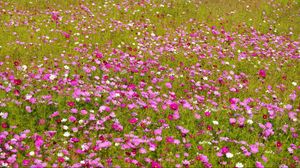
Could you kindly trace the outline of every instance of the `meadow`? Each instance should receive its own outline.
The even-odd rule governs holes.
[[[300,1],[296,0],[121,0],[94,1],[90,0],[0,0],[0,167],[29,167],[33,168],[52,167],[110,167],[114,168],[125,167],[178,168],[197,167],[233,167],[237,168],[248,167],[265,168],[263,167],[300,168],[300,121]]]

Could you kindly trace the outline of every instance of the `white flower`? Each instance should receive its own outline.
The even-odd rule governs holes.
[[[294,86],[297,86],[297,83],[296,82],[292,82],[293,87]]]
[[[9,166],[7,165],[9,164],[4,162],[0,164],[3,164],[1,166],[5,167]]]
[[[63,153],[58,153],[57,155],[58,157],[62,157],[63,155]]]
[[[247,119],[247,122],[249,125],[253,124],[253,121],[249,119],[248,121]]]
[[[219,125],[219,122],[217,121],[213,121],[214,126],[215,125]]]
[[[208,80],[208,77],[204,76],[206,77],[203,77],[203,80]]]
[[[80,123],[78,124],[83,124],[85,122],[82,120],[77,121]]]
[[[32,98],[32,95],[28,94],[26,94],[25,99],[28,100]]]
[[[34,150],[33,152],[32,150],[29,154],[30,156],[34,156],[35,154]]]
[[[62,122],[66,122],[67,120],[68,119],[64,118],[60,121]]]
[[[69,157],[65,156],[64,158],[67,162],[69,159]]]
[[[232,158],[233,156],[233,154],[229,152],[227,153],[226,154],[227,159],[228,158]]]
[[[70,133],[69,132],[65,132],[63,135],[63,136],[68,137],[70,136]]]
[[[239,162],[237,163],[236,163],[235,167],[239,168],[243,168],[245,166],[241,163]]]
[[[71,69],[68,67],[70,66],[65,65],[64,68],[67,70]]]
[[[68,130],[68,126],[64,125],[63,128],[64,130]]]
[[[27,66],[25,65],[23,65],[22,68],[23,71],[26,71],[27,70]]]
[[[53,74],[51,74],[49,78],[51,79],[49,80],[54,80],[57,76]]]

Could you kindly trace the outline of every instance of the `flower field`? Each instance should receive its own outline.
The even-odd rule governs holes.
[[[80,1],[68,0],[31,1],[27,0],[1,0],[0,6],[0,167],[29,167],[33,168],[52,167],[109,167],[115,168],[128,167],[149,167],[153,168],[170,167],[182,168],[193,167],[229,167],[233,168],[252,167],[261,168],[265,167],[296,168],[300,165],[300,2],[296,0],[165,0],[106,0],[100,1],[84,0]]]

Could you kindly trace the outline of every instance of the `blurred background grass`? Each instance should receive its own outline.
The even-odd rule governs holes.
[[[109,31],[101,32],[102,29],[110,30],[110,19],[118,20],[126,23],[131,20],[148,19],[155,25],[154,33],[161,35],[168,31],[175,30],[179,25],[184,25],[192,18],[210,26],[224,27],[227,31],[244,31],[239,27],[244,25],[251,26],[264,33],[270,32],[281,35],[287,35],[294,39],[298,39],[300,31],[300,0],[267,0],[269,1],[257,0],[192,0],[188,1],[184,0],[161,1],[157,0],[149,4],[144,8],[137,4],[138,1],[123,1],[117,0],[113,1],[94,1],[88,0],[83,2],[72,0],[53,0],[49,1],[41,0],[2,0],[0,3],[1,10],[0,11],[0,46],[3,46],[0,50],[1,55],[19,56],[20,52],[25,57],[35,55],[38,57],[42,55],[56,55],[67,49],[64,42],[63,38],[60,34],[50,30],[56,28],[54,24],[49,24],[52,17],[44,12],[58,11],[62,12],[63,20],[67,20],[71,16],[64,12],[68,10],[79,12],[80,5],[83,4],[88,7],[96,17],[91,18],[87,18],[88,23],[95,21],[105,20],[105,22],[99,26],[94,27],[94,31],[102,33],[95,33],[89,40],[90,43],[95,43],[104,44],[111,41],[114,48],[123,41],[127,43],[132,41],[131,31]],[[28,21],[29,25],[12,26],[8,28],[5,24],[15,20]],[[49,43],[41,43],[40,36],[47,36],[51,39],[58,38],[58,41],[50,45]],[[21,48],[13,42],[17,40],[27,43],[32,43],[32,47]],[[105,5],[110,6],[114,6],[119,4],[123,7],[130,6],[129,11],[125,12],[116,8],[106,8]],[[77,32],[72,24],[62,25],[61,30]],[[153,4],[170,4],[171,8],[166,5],[153,8]],[[34,33],[30,24],[41,30]],[[80,36],[80,42],[85,40]],[[13,35],[14,31],[19,34]],[[86,13],[81,14],[88,17]],[[15,15],[14,11],[19,13]],[[22,10],[26,12],[19,12]],[[3,47],[9,45],[10,47]]]

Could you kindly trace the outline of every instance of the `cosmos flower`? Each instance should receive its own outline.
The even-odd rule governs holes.
[[[256,166],[256,168],[264,168],[263,164],[262,163],[257,161],[255,164]]]
[[[69,132],[65,132],[63,135],[63,136],[68,137],[70,136],[70,133]]]
[[[239,168],[243,168],[245,166],[241,163],[239,162],[237,163],[236,163],[235,167]]]
[[[228,158],[232,158],[233,156],[233,154],[229,152],[227,153],[226,154],[227,159]]]
[[[178,110],[178,104],[174,102],[170,104],[170,109],[171,109],[175,111],[176,110]]]
[[[22,84],[22,80],[18,79],[14,79],[13,82],[14,85],[18,86]]]
[[[260,77],[265,78],[266,78],[266,71],[264,69],[260,69],[258,73]]]

